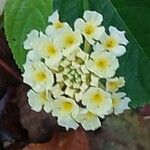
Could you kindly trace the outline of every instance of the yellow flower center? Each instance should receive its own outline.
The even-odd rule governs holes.
[[[45,90],[44,92],[40,92],[39,95],[41,99],[41,102],[44,103],[47,101],[46,92]]]
[[[119,102],[119,100],[114,98],[112,98],[112,106],[114,107],[118,106]]]
[[[104,95],[102,93],[98,92],[96,93],[94,93],[91,98],[92,102],[95,104],[102,104],[104,100]]]
[[[114,89],[118,88],[118,84],[115,82],[109,82],[108,84],[110,89],[112,90],[116,90]]]
[[[95,31],[95,26],[91,23],[86,23],[85,25],[84,32],[88,35],[92,35]]]
[[[95,115],[92,113],[88,111],[85,115],[86,119],[88,120],[92,120]]]
[[[62,110],[65,112],[71,112],[72,108],[73,108],[73,104],[70,102],[63,102],[62,105]]]
[[[116,47],[117,46],[117,42],[116,39],[115,39],[111,37],[110,37],[105,41],[104,46],[105,44],[106,49],[110,50]]]
[[[65,47],[70,47],[75,43],[76,39],[74,35],[72,34],[67,34],[64,39],[64,43]]]
[[[103,70],[107,68],[109,64],[108,60],[106,58],[102,58],[102,59],[97,60],[95,63],[98,68],[103,69]]]
[[[35,81],[40,82],[41,82],[46,79],[46,74],[44,72],[40,71],[36,73],[35,76]]]
[[[57,29],[59,29],[63,27],[63,23],[59,21],[57,21],[54,23],[54,27]]]
[[[46,48],[48,56],[54,56],[56,53],[56,49],[54,45],[50,43],[47,45],[47,50]]]

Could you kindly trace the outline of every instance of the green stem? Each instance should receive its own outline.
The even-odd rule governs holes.
[[[83,4],[83,9],[85,10],[89,9],[89,0],[82,0]]]
[[[100,82],[99,83],[99,87],[104,90],[106,90],[104,85]]]
[[[89,53],[90,51],[90,45],[86,39],[85,38],[84,45],[84,49],[83,47],[84,52]]]

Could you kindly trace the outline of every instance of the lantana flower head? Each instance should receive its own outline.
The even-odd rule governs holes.
[[[120,92],[121,88],[125,85],[124,77],[115,77],[116,72],[119,67],[119,61],[116,54],[125,54],[122,50],[127,45],[128,41],[126,40],[124,31],[119,31],[114,27],[109,27],[110,35],[106,35],[104,26],[101,26],[103,19],[102,15],[95,11],[90,11],[88,10],[84,12],[83,19],[79,18],[75,21],[74,25],[75,29],[71,28],[68,23],[60,21],[58,11],[55,11],[49,18],[49,24],[46,29],[46,33],[33,29],[27,36],[27,38],[24,42],[24,48],[28,51],[26,61],[24,65],[24,70],[23,77],[26,84],[30,85],[32,89],[29,90],[27,94],[28,98],[28,102],[32,110],[39,112],[43,109],[45,112],[50,113],[57,118],[58,125],[65,127],[68,131],[71,127],[75,130],[81,125],[86,130],[95,130],[101,126],[101,122],[100,118],[104,118],[112,113],[116,114],[116,115],[121,113],[128,108],[128,104],[130,100],[125,93]],[[110,50],[107,46],[113,42],[115,42],[107,39],[112,38],[118,44],[116,49],[114,48]]]

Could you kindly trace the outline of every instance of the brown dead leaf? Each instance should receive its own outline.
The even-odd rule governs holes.
[[[18,104],[20,111],[20,121],[23,127],[24,128],[28,131],[29,141],[30,142],[44,142],[51,138],[53,133],[55,130],[56,126],[56,122],[54,118],[49,114],[45,113],[44,111],[38,112],[33,111],[28,104],[27,99],[27,92],[29,89],[29,87],[23,84],[18,88],[17,96],[16,96],[18,100]]]
[[[69,130],[71,131],[57,131],[52,139],[52,141],[51,139],[48,143],[38,144],[30,144],[24,148],[22,149],[25,150],[89,150],[89,145],[87,136],[85,131],[81,129],[76,130],[78,131]]]

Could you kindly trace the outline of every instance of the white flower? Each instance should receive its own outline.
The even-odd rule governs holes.
[[[79,112],[79,107],[75,102],[73,99],[64,97],[61,97],[59,98],[54,101],[54,105],[52,113],[53,116],[58,117],[58,124],[61,126],[65,127],[67,131],[70,128],[72,128],[76,130],[77,129],[79,125],[78,124],[75,120],[74,118],[76,118]]]
[[[26,62],[29,63],[35,61],[40,61],[41,59],[41,58],[37,50],[31,50],[27,53],[26,58]]]
[[[100,37],[100,42],[102,43],[97,43],[93,48],[95,49],[93,50],[98,50],[102,51],[107,50],[108,52],[112,52],[114,55],[118,57],[123,55],[126,51],[125,45],[126,46],[128,44],[128,40],[125,37],[125,31],[118,31],[117,28],[116,28],[112,26],[110,26],[109,29],[110,35],[105,34],[107,33],[102,34],[104,35]]]
[[[106,89],[107,91],[114,92],[118,91],[118,89],[124,86],[125,86],[125,82],[124,77],[118,77],[120,78],[116,77],[114,78],[110,78],[106,80]]]
[[[23,75],[24,84],[25,83],[26,83],[31,86],[34,90],[38,92],[39,91],[44,91],[46,89],[51,89],[52,86],[54,82],[54,78],[52,72],[47,68],[45,64],[39,61],[31,63],[26,63],[24,66],[25,71]]]
[[[62,58],[61,50],[59,48],[57,43],[51,38],[43,34],[43,36],[42,34],[37,42],[36,47],[37,45],[36,49],[37,49],[40,56],[45,59],[45,63],[48,67],[52,67],[58,64],[59,62]]]
[[[86,65],[87,69],[94,73],[98,76],[102,78],[114,77],[112,76],[114,76],[116,71],[119,66],[118,60],[113,54],[106,52],[94,51],[96,52],[91,53],[91,59],[88,61],[87,61]]]
[[[111,95],[107,92],[101,89],[102,88],[90,87],[82,96],[82,103],[86,106],[89,111],[98,115],[99,117],[104,118],[104,115],[107,115],[108,113],[112,108],[112,104]]]
[[[75,30],[80,31],[85,37],[88,42],[93,45],[95,41],[93,40],[98,40],[103,33],[104,33],[105,29],[101,24],[103,20],[103,18],[101,14],[95,11],[91,11],[87,10],[85,11],[83,16],[84,20],[80,18],[77,19],[74,24],[75,28]]]
[[[114,112],[114,114],[118,115],[119,114],[123,113],[124,110],[129,109],[131,109],[128,107],[128,103],[131,101],[127,96],[126,98],[126,94],[122,92],[117,92],[119,93],[113,93],[112,96],[112,101]]]
[[[31,109],[37,112],[40,112],[42,109],[43,108],[45,112],[49,113],[52,109],[53,103],[53,99],[50,94],[46,91],[43,91],[38,93],[32,90],[32,89],[30,90],[29,90],[27,94],[28,98],[28,102],[31,107]]]
[[[64,22],[61,22],[59,19],[59,15],[57,9],[56,12],[55,10],[51,16],[49,16],[48,22],[52,23],[50,24],[52,25],[48,25],[46,29],[46,34],[52,37],[57,36],[55,35],[60,36],[56,34],[59,34],[60,31],[64,29],[70,29],[71,28],[68,23]]]
[[[36,46],[38,42],[37,42],[39,38],[39,34],[40,34],[38,31],[33,29],[27,36],[27,39],[24,41],[23,46],[24,44],[24,49],[29,50],[35,50],[36,48]]]
[[[27,39],[24,41],[23,46],[24,44],[24,49],[29,50],[30,50],[27,54],[26,58],[26,62],[39,61],[41,58],[36,48],[37,48],[37,45],[39,38],[40,33],[36,30],[32,30],[27,36]]]
[[[79,32],[70,30],[66,29],[68,30],[63,30],[56,39],[56,43],[59,45],[62,50],[63,55],[67,57],[68,56],[76,49],[81,45],[83,41],[82,38],[81,34]]]
[[[101,127],[101,123],[97,115],[91,112],[86,109],[81,109],[77,118],[76,118],[79,123],[81,123],[82,127],[87,131],[94,130],[99,129],[97,128]]]

